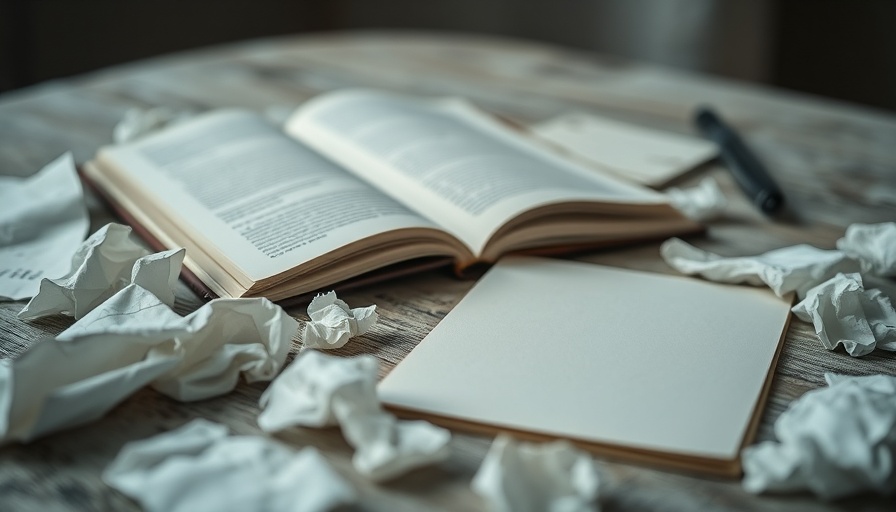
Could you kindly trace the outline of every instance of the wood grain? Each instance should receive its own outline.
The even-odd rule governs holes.
[[[570,111],[585,111],[674,132],[691,133],[689,118],[694,105],[711,103],[737,127],[780,181],[795,214],[783,221],[770,221],[751,209],[723,168],[709,164],[677,184],[693,184],[707,173],[718,177],[732,203],[728,218],[710,225],[706,236],[692,241],[701,247],[727,255],[752,254],[800,242],[831,248],[849,223],[896,221],[896,118],[877,111],[710,77],[685,74],[553,47],[496,39],[433,34],[357,32],[255,41],[145,61],[63,81],[49,83],[0,96],[0,174],[25,177],[68,149],[82,163],[111,140],[111,128],[129,106],[164,106],[202,110],[226,106],[285,111],[321,91],[354,86],[378,87],[415,93],[463,95],[510,119],[528,123]],[[0,510],[137,510],[136,504],[102,484],[99,475],[124,443],[174,428],[198,416],[225,423],[238,433],[259,433],[255,420],[263,384],[241,384],[231,395],[191,404],[178,403],[149,390],[140,391],[99,422],[27,444],[0,447]],[[862,496],[829,504],[807,496],[751,496],[737,483],[602,461],[604,510],[758,510],[781,511],[826,510],[892,510],[892,502],[878,496]],[[337,430],[293,429],[277,437],[293,446],[318,446],[337,470],[359,489],[363,510],[481,510],[485,504],[469,490],[469,482],[487,450],[489,438],[457,434],[454,455],[446,462],[379,486],[360,479],[350,466],[351,451]],[[407,354],[474,284],[437,271],[341,294],[351,305],[377,304],[382,320],[372,332],[350,343],[337,354],[372,354],[381,359],[383,375]],[[759,431],[759,439],[773,439],[772,423],[794,398],[822,384],[825,371],[853,374],[896,373],[895,355],[879,351],[859,359],[823,348],[806,322],[792,321]],[[13,358],[42,336],[55,335],[72,322],[59,316],[28,324],[15,318],[23,302],[0,303],[0,357]],[[658,256],[657,243],[584,255],[583,260],[636,269],[671,272]],[[177,311],[187,314],[201,303],[185,286],[178,288]],[[109,221],[111,215],[93,198],[88,198],[93,230]],[[289,312],[305,319],[301,307]]]

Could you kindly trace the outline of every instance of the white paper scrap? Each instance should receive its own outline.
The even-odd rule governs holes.
[[[230,436],[226,426],[198,419],[176,430],[125,445],[103,474],[104,482],[135,500],[148,512],[214,512],[232,510],[246,512],[323,512],[356,501],[355,492],[330,466],[315,448],[309,447],[297,452],[282,444],[261,436]]]
[[[450,432],[422,421],[399,421],[392,415],[382,409],[376,394],[378,360],[368,355],[347,358],[328,356],[312,349],[304,352],[274,380],[259,400],[264,409],[257,420],[264,431],[276,431],[295,426],[321,427],[339,424],[346,439],[356,450],[353,459],[354,466],[362,474],[375,481],[387,480],[414,468],[444,459],[449,455]]]
[[[134,392],[148,384],[177,400],[196,400],[224,394],[232,390],[241,374],[249,381],[271,379],[283,364],[299,324],[266,299],[220,299],[209,303],[187,317],[180,317],[150,292],[136,285],[129,285],[54,338],[38,342],[17,359],[0,363],[0,442],[31,440],[52,432],[87,423],[97,419]]]
[[[331,291],[327,293],[316,296],[308,306],[308,314],[311,320],[304,325],[303,348],[333,349],[343,347],[350,338],[366,333],[377,322],[378,318],[375,305],[361,308],[351,308],[343,301],[337,298],[335,292]]]
[[[809,290],[805,298],[791,310],[802,320],[813,323],[816,333],[824,346],[831,351],[841,344],[851,356],[863,356],[878,348],[896,352],[896,313],[890,299],[878,289],[865,290],[861,275],[857,273],[840,274]]]
[[[502,433],[494,441],[482,464],[473,479],[471,487],[488,502],[490,510],[497,512],[533,512],[548,511],[555,512],[598,511],[599,478],[597,470],[590,456],[576,449],[569,442],[561,441],[541,444],[521,443]]]
[[[697,186],[685,189],[671,188],[665,191],[672,205],[689,218],[699,221],[705,221],[720,217],[727,206],[727,201],[724,194],[715,179],[711,177],[705,177]]]
[[[756,285],[766,284],[780,297],[794,290],[802,299],[808,290],[840,273],[851,273],[860,271],[860,262],[837,250],[823,250],[804,244],[779,249],[755,256],[735,257],[723,257],[697,248],[677,238],[672,238],[663,243],[660,250],[662,257],[671,267],[685,274],[698,274],[709,280],[728,283],[746,283]]]
[[[113,141],[117,144],[130,142],[161,129],[187,120],[195,116],[196,112],[189,110],[179,110],[167,107],[155,107],[147,109],[133,108],[127,110],[120,121],[116,125],[113,130]]]
[[[768,441],[746,448],[742,454],[744,473],[743,487],[750,492],[784,492],[808,490],[826,499],[833,499],[870,490],[889,495],[896,493],[896,377],[884,375],[855,377],[825,374],[828,387],[810,391],[791,404],[775,423],[776,442]]]
[[[863,272],[880,276],[896,276],[896,221],[877,224],[854,224],[849,226],[846,231],[845,236],[837,241],[837,248],[861,262]]]
[[[43,277],[61,275],[67,271],[69,259],[87,234],[89,222],[82,189],[71,153],[66,153],[29,178],[0,177],[0,248],[0,299],[20,300],[34,296],[38,291],[40,281]]]
[[[531,127],[533,133],[578,158],[629,180],[654,186],[664,183],[716,155],[718,151],[714,144],[699,138],[650,129],[591,114],[581,113],[569,113],[543,122]]]
[[[184,248],[152,254],[137,242],[130,227],[114,223],[110,223],[100,229],[83,242],[72,258],[69,272],[58,279],[43,279],[40,284],[40,290],[17,316],[28,320],[58,313],[66,314],[78,319],[129,284],[138,284],[153,293],[169,306],[174,304],[174,287],[178,278],[185,253]]]

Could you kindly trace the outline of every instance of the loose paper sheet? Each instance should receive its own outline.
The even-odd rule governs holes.
[[[305,324],[303,335],[303,348],[333,349],[343,347],[350,338],[366,333],[378,320],[375,305],[362,308],[351,308],[343,301],[338,298],[333,290],[328,293],[316,296],[308,306],[308,314],[311,320]]]
[[[808,490],[826,499],[833,499],[869,490],[891,495],[896,492],[896,472],[893,465],[896,460],[896,377],[883,375],[856,377],[825,374],[829,387],[807,392],[784,412],[775,423],[776,442],[769,441],[746,448],[743,454],[744,477],[743,487],[751,492],[786,492]]]
[[[103,479],[107,484],[137,501],[148,512],[215,512],[231,510],[245,512],[310,512],[325,511],[356,501],[354,491],[329,465],[316,449],[308,447],[297,453],[290,448],[262,436],[229,436],[226,426],[198,419],[178,429],[148,439],[127,444],[104,472]]]
[[[71,267],[67,274],[58,278],[41,280],[39,293],[18,314],[19,318],[28,320],[58,313],[80,318],[129,284],[138,284],[158,297],[165,305],[174,306],[174,288],[180,272],[185,253],[183,248],[152,254],[139,244],[130,227],[110,222],[82,243],[71,259]]]
[[[147,384],[178,400],[197,400],[230,392],[241,374],[249,381],[271,379],[283,364],[298,324],[277,306],[264,299],[218,299],[207,304],[187,317],[180,317],[151,293],[136,285],[129,285],[55,338],[40,341],[15,360],[3,360],[0,366],[0,442],[28,441],[52,432],[84,424],[99,418],[124,399]]]
[[[793,307],[793,312],[802,320],[813,323],[816,333],[824,346],[831,351],[841,344],[851,356],[863,356],[878,348],[896,352],[896,314],[890,298],[877,289],[865,290],[861,275],[857,273],[840,274],[808,291],[805,299]]]
[[[878,224],[854,224],[848,227],[844,237],[837,241],[837,248],[861,262],[863,272],[881,276],[896,276],[896,221]]]
[[[356,449],[352,463],[360,473],[376,481],[383,481],[404,473],[411,469],[444,459],[449,455],[450,432],[422,421],[399,421],[392,415],[381,408],[375,389],[377,377],[378,360],[368,354],[349,358],[328,356],[312,349],[304,352],[274,380],[259,400],[264,409],[257,420],[264,431],[276,431],[295,426],[320,427],[339,424],[346,439]]]
[[[670,200],[671,204],[689,218],[699,221],[707,221],[721,216],[727,206],[727,201],[721,189],[715,179],[711,177],[705,177],[698,186],[685,189],[671,188],[665,191]]]
[[[632,181],[652,186],[658,186],[716,155],[718,149],[711,143],[700,139],[636,126],[591,114],[574,113],[564,115],[533,126],[532,131],[538,136],[579,158],[600,168]]]
[[[599,478],[597,470],[590,456],[577,450],[570,444],[563,441],[542,444],[520,443],[503,433],[496,438],[471,484],[473,490],[488,502],[490,510],[497,512],[598,511]]]
[[[168,107],[155,107],[146,109],[140,108],[132,108],[127,110],[122,118],[113,129],[113,140],[116,144],[120,144],[133,141],[161,129],[184,121],[194,117],[197,113],[191,110],[180,110]]]
[[[20,300],[34,296],[38,291],[41,278],[65,274],[68,269],[69,259],[86,235],[89,227],[89,220],[83,198],[83,193],[71,153],[66,153],[27,179],[0,177],[0,244],[0,299]]]
[[[858,261],[837,250],[823,250],[805,244],[782,248],[755,256],[733,257],[723,257],[697,248],[677,238],[672,238],[662,244],[660,252],[665,262],[680,272],[687,274],[697,274],[709,280],[728,283],[746,283],[756,285],[767,284],[779,297],[795,290],[800,298],[805,297],[808,290],[840,273],[858,272],[861,266]]]

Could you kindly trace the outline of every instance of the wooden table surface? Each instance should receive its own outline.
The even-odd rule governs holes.
[[[752,254],[801,242],[831,248],[849,223],[896,221],[896,115],[762,87],[652,67],[559,48],[505,40],[442,34],[380,33],[338,33],[241,43],[151,60],[0,95],[0,174],[26,176],[69,149],[81,163],[110,141],[112,127],[129,107],[165,106],[203,110],[231,105],[283,113],[321,91],[348,86],[376,87],[416,93],[465,96],[496,113],[527,123],[572,111],[591,112],[672,132],[691,133],[690,115],[696,104],[712,103],[739,129],[778,179],[795,213],[788,221],[770,221],[751,209],[723,168],[711,164],[680,180],[683,185],[693,184],[708,173],[719,178],[732,206],[726,219],[710,223],[707,235],[694,244],[727,255]],[[138,505],[101,483],[100,474],[124,443],[172,429],[198,416],[227,424],[237,433],[257,433],[258,399],[265,386],[241,384],[228,396],[185,405],[146,389],[134,395],[101,421],[28,444],[0,447],[0,510],[135,510]],[[748,510],[894,510],[885,498],[867,495],[826,504],[809,495],[755,496],[745,493],[738,482],[692,476],[601,460],[603,509],[643,511]],[[293,429],[277,437],[295,446],[313,445],[323,450],[334,467],[357,487],[364,510],[481,510],[485,505],[468,487],[488,447],[490,438],[456,434],[454,455],[448,461],[378,486],[359,478],[350,466],[350,449],[337,430]],[[369,353],[382,359],[384,373],[413,348],[463,296],[473,283],[434,272],[342,294],[350,305],[376,304],[382,319],[373,331],[336,352],[342,354]],[[879,350],[860,359],[822,348],[809,324],[792,320],[758,436],[760,440],[773,438],[772,423],[790,402],[808,390],[824,385],[824,372],[896,374],[896,356]],[[14,357],[41,336],[56,334],[72,322],[59,316],[28,324],[15,318],[23,302],[0,303],[0,357]],[[660,272],[673,272],[659,259],[657,243],[585,255],[587,261]],[[95,198],[88,198],[93,230],[112,219]],[[198,306],[199,300],[181,285],[176,310],[184,314]],[[304,307],[289,311],[304,320]]]

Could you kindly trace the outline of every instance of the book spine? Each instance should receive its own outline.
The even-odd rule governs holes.
[[[121,222],[131,227],[136,234],[151,248],[156,251],[171,249],[162,244],[156,237],[113,199],[78,166],[77,171],[82,183],[92,192],[96,195],[105,206],[112,211]],[[181,266],[180,279],[205,302],[219,297],[185,266]]]

